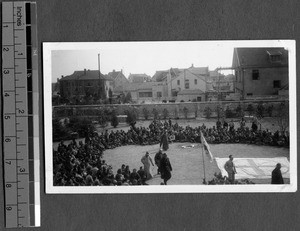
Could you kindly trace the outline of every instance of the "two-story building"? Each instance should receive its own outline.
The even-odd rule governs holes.
[[[109,87],[108,81],[106,77],[97,70],[88,70],[84,69],[83,71],[76,71],[72,74],[59,79],[59,92],[61,97],[69,100],[70,102],[75,100],[77,102],[84,98],[96,98],[94,99],[104,98],[108,95]]]
[[[242,99],[261,96],[267,96],[278,95],[278,92],[284,87],[288,85],[288,51],[283,48],[266,47],[264,48],[235,48],[234,50],[232,66],[235,70],[236,82],[236,92],[240,93]]]

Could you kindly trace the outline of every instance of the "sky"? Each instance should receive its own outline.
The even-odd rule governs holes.
[[[52,82],[56,82],[61,76],[71,75],[75,71],[87,69],[94,70],[98,70],[98,54],[100,54],[100,69],[101,73],[106,74],[114,70],[118,71],[123,70],[123,74],[128,77],[130,73],[135,74],[139,74],[144,73],[152,77],[157,70],[167,70],[171,68],[189,68],[192,64],[195,67],[209,67],[209,70],[213,70],[218,67],[231,67],[234,47],[248,46],[247,44],[253,46],[253,42],[247,41],[181,41],[179,42],[110,42],[88,43],[51,43],[51,68]],[[225,74],[233,73],[231,70]],[[269,45],[274,46],[274,42]]]

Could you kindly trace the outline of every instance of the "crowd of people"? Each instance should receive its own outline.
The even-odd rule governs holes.
[[[86,133],[85,142],[73,140],[66,146],[62,140],[58,145],[57,150],[53,150],[53,161],[54,185],[60,186],[125,185],[147,185],[147,180],[153,177],[148,174],[143,158],[141,161],[144,165],[137,169],[133,168],[131,172],[130,166],[122,165],[116,172],[104,159],[103,153],[107,149],[112,149],[120,146],[129,145],[149,145],[158,144],[163,148],[160,150],[168,150],[168,142],[165,142],[166,138],[169,142],[188,142],[201,143],[201,132],[208,142],[216,144],[223,143],[239,143],[263,145],[285,146],[289,147],[289,136],[288,132],[272,132],[267,129],[263,130],[259,128],[259,123],[254,119],[250,127],[246,126],[246,121],[242,119],[237,127],[232,120],[228,122],[224,119],[222,121],[218,120],[215,126],[208,128],[204,124],[194,128],[190,126],[183,127],[169,119],[164,121],[156,120],[152,121],[148,127],[138,127],[133,123],[128,130],[106,131],[100,134],[88,131]],[[155,163],[158,168],[158,172],[163,180],[162,184],[166,184],[171,177],[172,166],[164,153],[160,153],[160,158],[166,158],[162,162],[167,170],[161,171],[161,167],[155,158]]]

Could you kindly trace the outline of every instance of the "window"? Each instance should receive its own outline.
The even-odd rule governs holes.
[[[189,89],[189,80],[187,78],[185,81],[185,89]]]
[[[157,98],[158,98],[162,97],[162,92],[157,92]]]
[[[270,61],[274,63],[275,61],[275,63],[280,62],[281,62],[281,55],[270,55]]]
[[[277,80],[273,81],[273,88],[281,88],[281,81],[280,80]]]
[[[194,84],[197,85],[197,79],[194,79]]]
[[[247,93],[247,96],[253,96],[253,93]]]
[[[259,80],[259,70],[252,70],[252,80]]]
[[[280,63],[282,59],[282,53],[280,51],[276,50],[271,50],[267,51],[267,52],[269,56],[270,62],[273,63]]]
[[[177,80],[177,85],[180,85],[180,80]]]
[[[197,97],[197,101],[199,102],[203,100],[202,99],[201,97]]]
[[[139,92],[139,97],[142,98],[148,98],[152,97],[152,92]]]

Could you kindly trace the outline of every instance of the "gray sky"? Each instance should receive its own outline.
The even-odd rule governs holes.
[[[151,76],[158,70],[167,70],[171,68],[189,68],[192,64],[196,67],[209,67],[210,71],[218,67],[229,67],[232,65],[233,51],[234,47],[261,46],[278,46],[278,41],[273,41],[191,41],[169,42],[110,42],[88,43],[51,43],[51,48],[52,54],[51,58],[52,66],[52,82],[56,82],[56,79],[62,76],[71,75],[74,71],[86,69],[94,70],[98,70],[98,54],[100,54],[100,67],[101,73],[106,74],[114,69],[117,71],[123,69],[123,73],[127,78],[130,73],[138,74],[139,73],[145,73]]]

